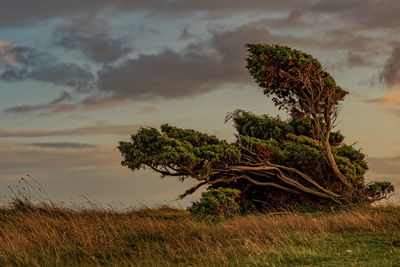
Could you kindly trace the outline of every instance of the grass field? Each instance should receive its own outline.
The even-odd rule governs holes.
[[[122,212],[97,209],[84,209],[77,211],[50,205],[35,206],[21,202],[15,202],[13,206],[0,208],[0,265],[5,266],[143,266],[312,266],[400,266],[400,207],[385,207],[369,209],[362,209],[332,213],[281,213],[238,217],[214,223],[193,218],[187,211],[165,207]]]

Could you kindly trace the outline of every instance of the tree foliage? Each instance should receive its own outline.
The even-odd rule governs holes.
[[[209,190],[203,193],[202,194],[202,198],[198,201],[193,203],[193,204],[189,209],[190,212],[196,216],[203,218],[212,218],[215,216],[219,216],[224,218],[233,216],[239,213],[240,207],[236,199],[240,195],[240,191],[236,189],[224,188],[223,186],[218,188]]]
[[[286,47],[276,45],[272,46],[259,44],[249,44],[247,47],[250,54],[247,59],[249,72],[264,91],[267,96],[273,96],[272,100],[278,108],[288,110],[293,117],[308,117],[313,121],[315,132],[315,137],[323,143],[327,160],[333,171],[339,180],[351,191],[352,185],[344,175],[340,172],[332,154],[329,143],[330,133],[333,127],[337,117],[337,109],[338,105],[344,98],[347,92],[338,86],[330,74],[323,69],[321,64],[311,56],[303,52]]]
[[[359,150],[344,143],[344,137],[340,131],[332,132],[337,115],[338,105],[344,98],[347,92],[340,88],[316,59],[302,52],[285,47],[255,44],[247,46],[249,51],[248,68],[251,75],[278,107],[289,111],[290,118],[286,120],[266,115],[259,116],[242,110],[238,110],[228,115],[225,120],[232,120],[237,133],[235,142],[229,143],[216,137],[195,131],[176,128],[166,124],[161,126],[161,132],[153,128],[143,128],[133,135],[130,142],[120,142],[119,148],[123,157],[122,165],[126,166],[133,170],[148,167],[165,176],[176,176],[183,180],[189,177],[200,181],[197,185],[183,193],[181,197],[192,193],[202,186],[207,185],[211,188],[228,188],[240,190],[239,203],[243,206],[251,206],[258,210],[280,209],[296,205],[304,205],[323,206],[335,204],[339,205],[351,203],[371,202],[387,197],[393,190],[393,186],[388,182],[365,184],[364,175],[368,168],[364,154]]]

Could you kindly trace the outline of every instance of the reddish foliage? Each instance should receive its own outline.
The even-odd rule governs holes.
[[[273,161],[276,157],[275,153],[273,151],[269,150],[268,150],[264,147],[258,144],[255,150],[258,155],[258,156],[261,160],[265,162],[269,162]]]

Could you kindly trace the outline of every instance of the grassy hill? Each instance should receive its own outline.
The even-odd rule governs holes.
[[[121,212],[111,210],[87,209],[76,211],[61,207],[48,205],[37,206],[16,201],[13,206],[0,208],[0,265],[49,266],[186,266],[192,265],[201,266],[383,266],[399,266],[400,258],[400,207],[390,207],[354,210],[332,213],[280,213],[239,217],[217,222],[199,220],[194,218],[186,211],[167,207]]]

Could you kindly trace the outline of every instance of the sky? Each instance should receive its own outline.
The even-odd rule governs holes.
[[[221,0],[217,1],[171,0],[116,0],[112,1],[100,0],[36,0],[1,0],[0,16],[0,193],[3,197],[11,195],[9,187],[18,186],[19,178],[31,175],[53,199],[69,204],[93,203],[121,208],[145,205],[163,205],[186,206],[199,195],[195,195],[181,201],[176,200],[178,195],[194,183],[189,179],[182,183],[172,177],[160,178],[158,174],[145,170],[134,172],[120,165],[121,157],[117,149],[118,141],[126,141],[141,127],[158,127],[164,123],[205,132],[230,141],[234,140],[234,130],[231,123],[224,124],[224,118],[227,113],[239,108],[260,114],[287,116],[276,108],[252,80],[245,67],[246,43],[260,43],[284,45],[307,52],[318,59],[341,87],[350,92],[340,108],[338,128],[346,137],[346,142],[360,149],[366,154],[370,169],[367,174],[367,182],[378,180],[389,180],[400,188],[400,45],[400,2],[395,0],[269,0]]]

